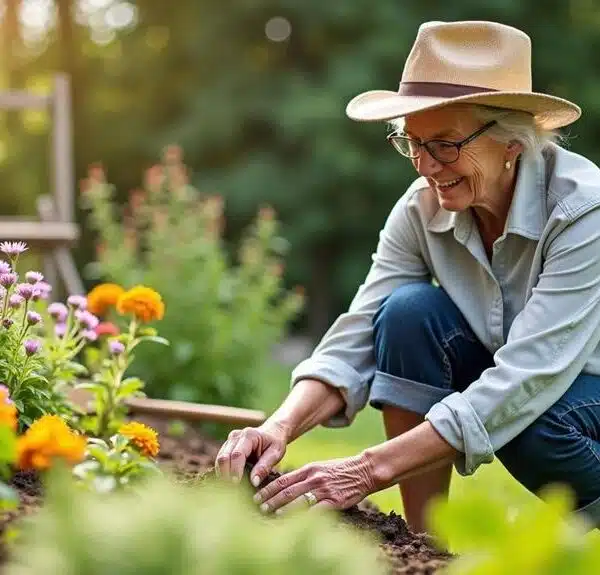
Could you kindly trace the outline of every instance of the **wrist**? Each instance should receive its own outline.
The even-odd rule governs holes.
[[[394,483],[394,479],[396,475],[391,461],[389,455],[385,454],[379,445],[368,448],[361,452],[360,457],[368,468],[373,483],[376,490],[385,489]]]
[[[287,420],[272,418],[268,418],[260,427],[261,429],[266,431],[279,437],[284,441],[287,446],[293,433],[293,426]]]

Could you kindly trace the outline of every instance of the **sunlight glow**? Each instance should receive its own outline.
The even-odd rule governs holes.
[[[78,24],[89,27],[91,41],[102,45],[111,42],[115,37],[118,31],[133,27],[137,23],[138,15],[136,6],[130,2],[121,0],[77,0],[75,7],[75,18]],[[54,2],[50,0],[22,0],[19,17],[22,27],[23,38],[26,44],[31,46],[43,42],[46,38],[49,30],[56,26],[56,14]]]

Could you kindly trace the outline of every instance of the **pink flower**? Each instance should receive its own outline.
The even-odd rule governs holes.
[[[30,325],[35,325],[41,322],[42,318],[40,314],[34,311],[28,311],[27,314],[27,323]]]
[[[10,264],[3,260],[0,260],[0,274],[10,273],[12,270]]]
[[[0,242],[0,251],[12,258],[16,257],[28,249],[26,243],[20,241],[16,242]]]
[[[84,311],[87,307],[87,297],[80,295],[72,295],[67,298],[67,303],[71,306],[77,308]]]
[[[5,273],[0,275],[0,285],[6,288],[10,287],[16,283],[18,278],[16,273],[12,272],[8,272],[10,273]]]
[[[125,348],[124,344],[117,340],[112,340],[108,342],[108,346],[109,350],[112,355],[118,355],[122,354],[125,350]]]
[[[29,340],[25,340],[24,345],[23,343],[27,356],[31,356],[35,354],[40,350],[41,346],[41,345],[40,341],[31,339],[27,339]]]
[[[54,331],[55,331],[55,335],[59,338],[63,338],[65,336],[66,332],[66,327],[67,329],[66,323],[56,323]]]
[[[75,311],[75,316],[80,323],[88,330],[93,330],[97,327],[99,323],[99,319],[95,315],[88,311],[79,309]]]
[[[9,299],[9,304],[10,308],[15,309],[19,309],[23,302],[24,302],[24,298],[18,294],[12,294]]]
[[[51,317],[56,321],[61,323],[66,321],[68,314],[68,308],[64,304],[57,302],[53,302],[48,307],[48,312]]]
[[[17,285],[16,289],[17,293],[21,296],[26,300],[30,300],[33,295],[34,289],[33,285],[26,283],[22,283]]]
[[[98,337],[95,331],[91,330],[84,330],[82,333],[83,337],[87,340],[91,342],[96,341]]]
[[[27,282],[31,284],[35,284],[42,281],[44,278],[43,274],[39,272],[35,271],[28,271],[25,275]]]

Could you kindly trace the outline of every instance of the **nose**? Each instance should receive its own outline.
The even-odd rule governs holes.
[[[430,177],[438,173],[443,170],[443,164],[434,158],[424,146],[421,148],[419,156],[413,160],[413,164],[419,175],[426,177]]]

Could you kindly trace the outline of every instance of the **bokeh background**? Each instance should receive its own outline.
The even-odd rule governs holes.
[[[385,124],[353,124],[343,112],[349,98],[371,88],[395,89],[419,25],[428,20],[494,20],[521,28],[532,37],[534,89],[571,99],[583,106],[583,118],[565,132],[570,149],[600,161],[600,3],[596,0],[454,0],[235,0],[2,0],[0,28],[0,89],[50,93],[55,73],[65,73],[71,81],[74,181],[86,179],[90,165],[101,164],[114,192],[114,205],[124,227],[135,195],[170,145],[180,146],[187,182],[200,194],[208,194],[222,202],[220,254],[235,254],[240,242],[260,212],[267,221],[275,214],[282,257],[275,272],[283,289],[304,295],[303,309],[291,315],[256,348],[248,344],[261,329],[259,320],[250,331],[227,323],[231,337],[208,350],[208,334],[222,330],[230,309],[221,305],[218,322],[211,315],[211,306],[198,306],[202,290],[189,294],[169,325],[169,312],[177,307],[175,290],[164,323],[174,351],[167,359],[141,358],[140,368],[154,395],[198,401],[227,398],[227,402],[271,411],[286,393],[290,367],[318,340],[336,316],[346,308],[367,271],[385,217],[414,176],[413,168],[387,145]],[[51,115],[38,110],[5,112],[0,115],[0,216],[35,217],[38,196],[50,192]],[[369,409],[350,430],[317,430],[292,445],[287,462],[294,466],[308,460],[350,454],[384,437],[378,415]],[[102,280],[126,277],[100,277],[90,265],[98,256],[98,231],[89,224],[90,213],[77,201],[76,211],[81,237],[72,254],[87,289]],[[499,489],[515,488],[496,464],[478,474],[486,481],[496,481]],[[186,291],[191,259],[181,277],[162,270],[162,277]],[[215,293],[223,292],[232,278],[225,274],[211,276]],[[399,506],[395,490],[378,498],[384,506]],[[222,346],[244,348],[248,353],[233,356],[222,353]],[[172,262],[187,248],[173,240]],[[204,286],[206,267],[200,264],[194,277]],[[243,392],[244,380],[253,380],[252,393]]]

